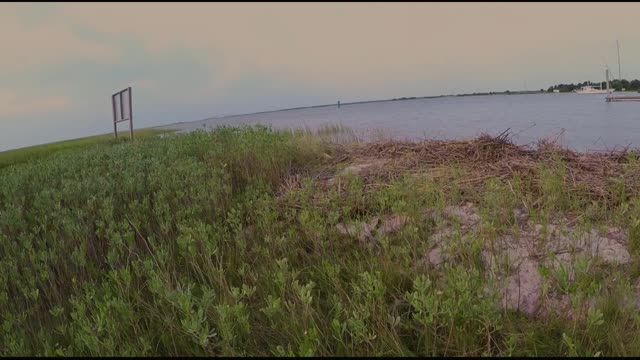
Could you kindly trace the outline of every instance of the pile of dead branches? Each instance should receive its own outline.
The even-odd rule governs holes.
[[[469,176],[461,181],[474,185],[480,185],[490,178],[508,179],[516,175],[528,177],[536,181],[542,167],[560,170],[564,175],[565,184],[571,189],[588,192],[589,197],[597,201],[615,201],[622,186],[627,196],[640,196],[640,167],[637,163],[638,153],[627,148],[615,151],[581,153],[562,147],[551,141],[541,141],[534,147],[513,144],[507,133],[499,136],[484,135],[470,140],[426,140],[418,142],[388,140],[369,143],[333,144],[333,157],[328,161],[328,165],[339,166],[368,162],[384,159],[384,166],[368,170],[366,177],[373,181],[398,179],[406,171],[423,171],[453,165],[461,166]]]

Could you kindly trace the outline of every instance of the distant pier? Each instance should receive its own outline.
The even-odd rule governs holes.
[[[607,102],[611,102],[630,101],[640,101],[640,96],[607,96],[606,101]]]

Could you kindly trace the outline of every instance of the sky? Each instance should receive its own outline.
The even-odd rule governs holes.
[[[640,3],[181,3],[0,3],[0,151],[20,147],[104,133],[113,132],[110,95],[131,85],[133,89],[134,127],[139,128],[225,115],[342,102],[489,91],[547,89],[551,84],[603,80],[605,63],[617,77],[616,39],[620,41],[623,78],[640,78],[640,32],[637,25]]]

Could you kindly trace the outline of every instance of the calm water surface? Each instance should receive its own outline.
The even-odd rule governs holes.
[[[375,129],[393,137],[404,139],[439,138],[444,139],[473,137],[484,132],[497,135],[508,129],[513,135],[512,139],[519,144],[530,144],[541,138],[557,139],[563,145],[580,151],[603,150],[628,146],[640,148],[640,102],[624,102],[606,103],[603,95],[557,94],[534,94],[530,95],[504,95],[451,97],[381,102],[310,108],[216,118],[193,122],[175,124],[162,127],[184,131],[214,127],[218,125],[267,124],[275,128],[298,128],[303,127],[314,129],[327,124],[341,124],[365,135]]]

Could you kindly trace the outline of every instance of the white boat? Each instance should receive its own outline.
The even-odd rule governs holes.
[[[609,70],[607,65],[605,68],[605,79],[606,89],[603,89],[601,83],[597,88],[593,86],[589,83],[585,86],[583,86],[579,89],[573,91],[576,93],[581,94],[609,94],[613,93],[616,89],[610,88],[609,75]],[[618,70],[619,81],[622,81],[621,74],[620,57],[619,42],[616,40],[618,56]],[[624,87],[622,90],[624,91]]]
[[[593,86],[587,85],[573,91],[579,94],[608,94],[612,93],[615,89],[602,89],[601,86],[597,88]]]

